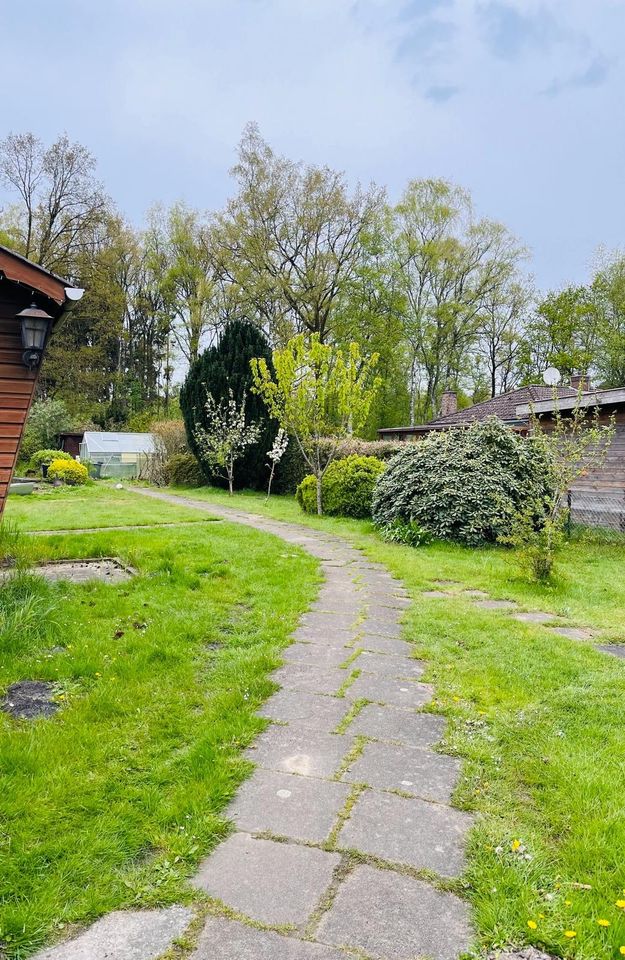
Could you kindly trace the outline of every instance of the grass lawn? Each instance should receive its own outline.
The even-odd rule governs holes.
[[[143,525],[207,520],[195,511],[137,497],[123,489],[117,490],[114,482],[102,481],[81,487],[60,487],[42,486],[41,490],[27,496],[13,495],[9,497],[5,510],[6,519],[16,523],[23,531],[78,529],[87,527]]]
[[[27,537],[27,547],[38,559],[114,555],[136,567],[140,575],[126,584],[53,585],[21,576],[0,588],[0,690],[21,679],[53,680],[60,710],[53,719],[26,722],[0,714],[0,957],[24,957],[71,925],[119,907],[183,902],[191,896],[184,879],[227,828],[220,812],[250,768],[240,753],[264,724],[253,712],[274,687],[267,677],[298,618],[315,594],[319,568],[313,559],[273,537],[225,522],[197,522],[184,527]],[[10,501],[7,515],[28,528],[205,519],[201,514],[119,493],[105,485]]]
[[[464,879],[466,894],[473,904],[480,941],[487,947],[510,943],[543,944],[551,954],[588,960],[621,956],[625,948],[625,663],[596,652],[590,644],[566,640],[539,626],[518,623],[501,612],[477,609],[465,598],[424,599],[419,594],[437,578],[449,578],[499,597],[516,599],[526,608],[563,614],[572,624],[593,627],[605,638],[625,641],[625,546],[574,541],[563,557],[557,582],[547,587],[526,583],[503,548],[478,550],[437,543],[416,550],[379,541],[369,523],[304,516],[291,498],[274,497],[266,504],[262,495],[243,493],[231,498],[220,490],[202,489],[184,494],[326,529],[349,537],[373,559],[384,562],[406,585],[416,600],[406,617],[406,636],[430,665],[426,678],[437,686],[434,708],[451,719],[446,749],[464,759],[464,776],[456,794],[456,803],[479,814],[470,842],[468,867]]]

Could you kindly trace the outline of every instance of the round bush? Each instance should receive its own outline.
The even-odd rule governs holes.
[[[190,453],[179,453],[170,457],[165,463],[164,471],[166,483],[175,486],[200,486],[205,483],[205,478],[202,470],[195,456]]]
[[[337,460],[330,464],[322,480],[322,502],[324,514],[357,518],[366,518],[371,516],[371,502],[376,481],[384,471],[385,465],[375,457],[352,455],[341,460]],[[297,488],[297,499],[305,512],[316,513],[316,481],[314,476],[307,476]]]
[[[60,480],[64,482],[68,485],[81,485],[86,483],[88,479],[88,471],[86,466],[74,460],[70,456],[70,460],[60,459],[53,460],[48,469],[48,478],[51,480]]]
[[[65,451],[49,449],[41,449],[32,455],[28,465],[28,469],[39,472],[43,466],[49,467],[52,462],[56,460],[73,461],[73,457]]]
[[[496,418],[475,422],[469,427],[431,434],[423,440],[408,444],[389,463],[386,471],[378,480],[373,496],[372,515],[377,525],[387,527],[396,520],[413,521],[437,538],[455,540],[471,545],[494,541],[509,532],[515,513],[529,498],[537,501],[550,491],[550,464],[547,453],[530,438],[521,437]]]

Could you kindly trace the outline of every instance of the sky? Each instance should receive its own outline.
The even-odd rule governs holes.
[[[245,0],[34,0],[21,4],[3,1],[0,21],[3,38],[0,79],[5,94],[0,115],[0,133],[32,131],[48,143],[64,132],[87,146],[97,158],[99,176],[121,212],[138,226],[152,203],[183,200],[200,209],[221,209],[233,188],[229,174],[244,124],[254,120],[273,149],[294,159],[343,169],[349,181],[386,185],[390,200],[397,201],[409,178],[446,177],[471,191],[478,214],[503,222],[532,252],[528,266],[541,290],[588,279],[597,247],[625,247],[625,64],[625,2],[621,0]]]

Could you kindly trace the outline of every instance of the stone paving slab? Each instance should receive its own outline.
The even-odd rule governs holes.
[[[115,911],[102,918],[74,939],[37,953],[31,960],[154,960],[162,955],[184,932],[193,918],[193,911],[187,907],[176,906],[158,910]]]
[[[579,641],[584,641],[591,640],[593,635],[590,631],[574,627],[554,626],[550,626],[550,629],[555,633],[570,640]]]
[[[625,644],[599,644],[594,647],[598,651],[621,659],[625,658]]]
[[[469,950],[472,938],[467,905],[455,895],[438,891],[422,881],[393,872],[381,870],[365,865],[357,867],[340,888],[330,911],[323,916],[318,931],[318,937],[324,941],[345,946],[381,960],[415,960],[426,957],[436,960],[453,960]]]
[[[331,883],[333,872],[340,862],[340,856],[311,847],[254,838],[244,833],[235,833],[218,847],[200,866],[199,872],[192,881],[193,885],[212,897],[220,900],[233,909],[256,921],[275,926],[304,924]]]
[[[425,670],[425,663],[413,658],[377,653],[371,651],[363,650],[352,664],[352,668],[380,676],[389,676],[397,678],[410,678],[417,679],[422,676]]]
[[[395,638],[400,638],[402,634],[403,630],[402,626],[391,618],[384,620],[368,617],[358,626],[363,633],[370,634],[382,637]]]
[[[434,590],[426,590],[421,593],[421,597],[429,599],[447,599],[455,595],[449,591],[444,591],[441,589],[436,589]]]
[[[319,613],[305,613],[300,621],[300,625],[304,626],[333,631],[336,629],[350,630],[354,623],[354,618],[351,614]]]
[[[352,747],[353,741],[349,736],[319,732],[312,727],[296,728],[290,725],[285,727],[281,726],[273,726],[258,737],[254,745],[246,750],[246,756],[262,767],[276,771],[314,777],[330,778],[336,773],[344,758]]]
[[[512,618],[520,622],[534,623],[538,624],[547,623],[558,619],[555,614],[546,612],[534,611],[524,612],[513,614]]]
[[[398,864],[404,864],[419,869],[427,868],[444,877],[457,877],[464,869],[464,839],[472,821],[467,814],[442,805],[418,799],[410,799],[370,790],[361,795],[339,835],[338,846],[343,849],[360,851]]]
[[[274,694],[258,711],[259,715],[283,722],[291,722],[298,725],[307,724],[313,725],[320,731],[327,730],[328,733],[335,728],[346,715],[351,705],[349,701],[345,699],[292,691],[283,689]]]
[[[293,937],[286,937],[273,932],[260,930],[238,922],[222,918],[210,918],[207,923],[200,937],[197,947],[191,955],[191,960],[348,960],[343,952],[321,944],[306,942]]]
[[[294,640],[322,645],[327,645],[334,646],[354,643],[359,634],[358,629],[350,630],[344,630],[303,626],[299,626],[292,635]]]
[[[331,695],[335,694],[347,678],[347,673],[337,668],[324,668],[312,666],[309,664],[289,663],[272,673],[272,679],[284,689],[296,690],[311,693]],[[344,660],[351,654],[346,651]]]
[[[405,710],[374,704],[367,704],[347,727],[348,735],[363,735],[377,740],[399,742],[424,748],[428,748],[440,741],[444,733],[446,722],[444,718],[433,714],[409,712]]]
[[[344,646],[321,645],[301,642],[297,642],[289,647],[284,651],[284,659],[291,663],[307,664],[325,669],[330,668],[337,668],[348,658],[353,654],[353,650]]]
[[[412,709],[422,706],[430,702],[433,696],[433,687],[411,680],[398,680],[391,677],[363,673],[346,689],[345,694],[346,698],[354,700],[364,698],[375,702]]]
[[[343,776],[343,780],[354,783],[364,783],[377,789],[400,791],[415,797],[440,803],[449,803],[459,775],[460,763],[457,759],[421,748],[378,742],[366,743],[361,755]]]
[[[363,630],[358,636],[355,645],[370,651],[389,654],[409,656],[413,648],[408,642],[397,638],[391,638],[368,634]]]
[[[249,833],[268,833],[307,842],[321,843],[327,839],[340,811],[348,797],[351,788],[346,784],[258,769],[250,780],[244,783],[226,813],[233,819],[240,830]]]
[[[493,610],[509,610],[514,609],[518,606],[514,601],[495,599],[485,599],[476,601],[476,606],[482,609]]]

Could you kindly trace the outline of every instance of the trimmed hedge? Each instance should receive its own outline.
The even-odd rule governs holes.
[[[190,453],[179,453],[173,455],[165,462],[164,469],[164,474],[166,483],[174,486],[191,486],[195,487],[203,485],[206,481],[202,469],[195,456]]]
[[[53,460],[48,469],[48,479],[53,480],[60,480],[69,485],[81,485],[87,483],[88,479],[88,472],[87,467],[70,457],[69,460],[63,459],[57,459]]]
[[[472,545],[495,541],[509,532],[515,513],[529,499],[538,501],[549,493],[550,464],[544,449],[530,438],[520,436],[493,417],[470,426],[432,434],[420,441],[407,444],[389,463],[386,471],[377,482],[372,503],[373,519],[378,526],[387,527],[397,521],[414,522],[437,538],[454,540]]]
[[[375,457],[351,455],[344,459],[332,461],[322,480],[322,503],[324,513],[329,515],[359,518],[371,517],[371,503],[375,485],[385,468],[384,464]],[[309,475],[298,486],[296,495],[298,502],[306,513],[317,513],[315,476]]]

